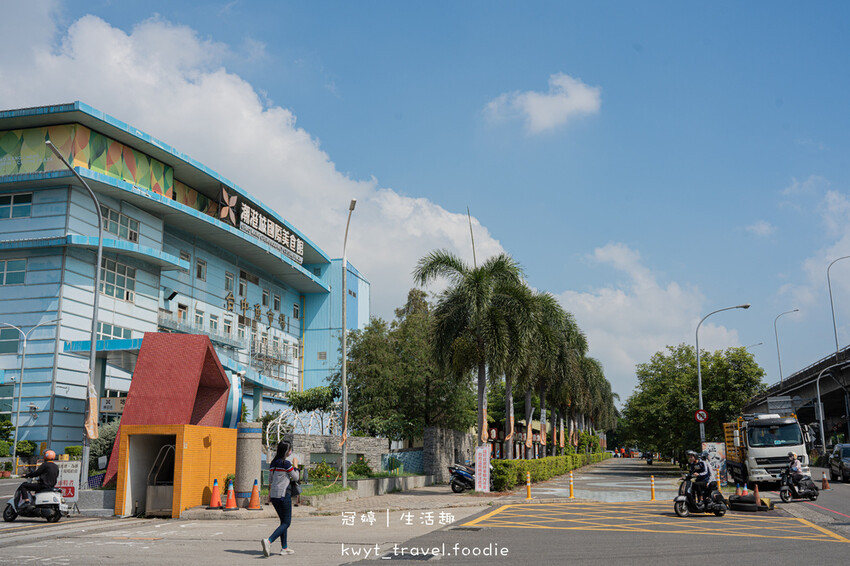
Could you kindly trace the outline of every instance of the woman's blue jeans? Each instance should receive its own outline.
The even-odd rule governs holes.
[[[280,524],[269,538],[269,542],[273,542],[280,536],[282,548],[287,548],[287,531],[291,523],[292,511],[292,506],[291,495],[288,490],[284,498],[271,498],[270,500],[280,519]]]

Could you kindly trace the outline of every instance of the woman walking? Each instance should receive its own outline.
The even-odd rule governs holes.
[[[292,463],[288,459],[291,453],[291,445],[284,440],[278,443],[276,454],[270,465],[269,492],[270,500],[280,519],[280,524],[270,537],[261,540],[262,547],[264,556],[269,557],[271,553],[271,544],[280,537],[282,548],[280,555],[293,554],[293,550],[288,548],[287,539],[287,531],[291,523],[292,510],[291,491],[291,482],[299,480],[299,472],[296,467],[298,463],[297,458],[292,458]]]

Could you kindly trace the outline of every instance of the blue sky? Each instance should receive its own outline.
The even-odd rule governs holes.
[[[850,253],[850,198],[848,194],[850,17],[845,3],[733,2],[700,5],[665,2],[620,3],[514,2],[112,2],[1,2],[3,46],[16,55],[0,60],[0,108],[83,100],[179,148],[263,199],[334,256],[341,255],[341,227],[349,198],[359,198],[352,227],[350,258],[372,282],[374,314],[386,317],[404,300],[415,260],[434,247],[448,248],[471,260],[465,211],[472,210],[479,257],[507,250],[525,267],[530,285],[554,293],[588,333],[591,355],[600,358],[615,389],[625,400],[635,384],[633,368],[669,344],[693,343],[697,321],[712,310],[749,301],[752,309],[715,314],[700,330],[700,345],[708,349],[764,343],[751,349],[773,384],[779,378],[773,319],[783,311],[801,310],[778,320],[783,372],[786,376],[835,349],[825,272],[830,260]],[[848,259],[831,269],[841,345],[850,343],[850,263]]]

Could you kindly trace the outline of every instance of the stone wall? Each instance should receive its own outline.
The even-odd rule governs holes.
[[[445,483],[449,481],[450,476],[447,467],[457,462],[461,464],[474,459],[476,443],[475,435],[452,430],[435,427],[427,427],[424,432],[424,443],[423,450],[424,470],[425,474],[432,475],[436,483]]]
[[[335,454],[339,460],[342,451],[339,445],[340,436],[322,435],[289,434],[284,437],[292,443],[293,454],[299,457],[303,465],[311,465],[311,454]],[[347,443],[347,449],[350,461],[353,455],[362,455],[373,471],[380,471],[382,464],[382,455],[388,451],[389,443],[388,439],[369,437],[349,437]]]
[[[403,464],[403,472],[410,473],[420,474],[424,473],[423,448],[413,448],[394,451],[388,454],[384,454],[382,460],[384,470],[390,470],[390,459],[393,458],[399,461]]]

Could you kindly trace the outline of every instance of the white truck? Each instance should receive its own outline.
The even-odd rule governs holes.
[[[789,464],[788,453],[795,452],[803,466],[803,475],[809,475],[809,461],[805,444],[810,441],[808,427],[799,423],[795,415],[783,416],[776,414],[756,414],[739,417],[736,421],[724,424],[727,471],[732,481],[739,484],[761,482],[775,482],[779,480],[781,470]]]

